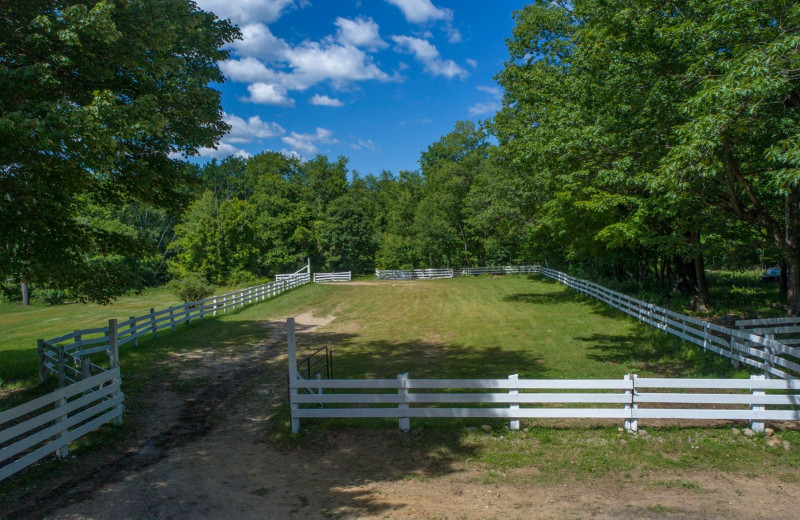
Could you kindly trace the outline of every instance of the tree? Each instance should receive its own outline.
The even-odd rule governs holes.
[[[106,302],[123,289],[115,286],[97,288],[96,278],[109,278],[99,272],[104,267],[91,262],[95,255],[113,254],[126,238],[89,225],[79,216],[86,200],[101,207],[138,202],[162,209],[173,205],[187,179],[183,164],[174,154],[195,155],[199,146],[211,146],[230,128],[221,121],[220,94],[208,84],[225,81],[216,63],[229,56],[222,46],[238,37],[238,29],[200,10],[190,0],[8,0],[0,5],[0,158],[0,276],[74,289],[81,298]]]

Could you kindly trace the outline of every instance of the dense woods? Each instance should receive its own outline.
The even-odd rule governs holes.
[[[124,291],[193,275],[214,283],[241,283],[299,268],[309,257],[316,271],[350,270],[365,274],[376,268],[462,267],[540,262],[593,279],[631,280],[664,291],[696,296],[698,306],[709,304],[705,271],[781,265],[789,313],[800,314],[800,5],[789,0],[614,0],[536,1],[515,14],[516,26],[508,41],[509,59],[496,78],[504,92],[503,107],[490,121],[456,123],[452,130],[420,153],[418,171],[354,172],[346,159],[318,156],[306,161],[274,152],[201,164],[178,162],[173,152],[192,153],[227,130],[219,119],[219,101],[207,83],[222,80],[214,61],[226,57],[221,45],[237,36],[236,29],[174,1],[142,3],[172,13],[161,22],[166,56],[170,45],[197,45],[202,58],[131,67],[143,78],[110,77],[92,56],[125,43],[126,52],[146,43],[126,36],[141,22],[135,9],[115,19],[120,10],[90,12],[92,24],[73,27],[75,16],[47,9],[52,2],[24,2],[2,14],[20,26],[24,39],[0,39],[2,107],[0,183],[3,187],[1,272],[11,293],[22,280],[38,282],[41,290],[68,291],[74,297],[104,301]],[[188,88],[197,103],[173,109],[159,104],[174,102],[157,74],[176,66],[187,79],[175,88]],[[72,85],[57,66],[66,60],[80,67],[97,67],[95,85]],[[9,94],[18,76],[39,73],[48,92],[34,88]],[[58,135],[31,140],[23,135],[33,121]],[[152,109],[162,116],[147,126],[122,124]],[[49,58],[47,68],[30,61],[28,47]],[[30,13],[39,8],[46,14],[40,25],[30,25]],[[105,37],[92,39],[87,55],[85,31],[101,30]],[[76,140],[59,133],[63,127],[93,140]],[[60,90],[68,104],[52,99],[51,90]],[[36,150],[62,148],[42,156]]]

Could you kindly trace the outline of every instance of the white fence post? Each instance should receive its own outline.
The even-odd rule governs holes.
[[[635,384],[637,376],[635,375],[628,374],[624,376],[624,381],[631,381],[631,385],[630,390],[625,390],[625,395],[630,397],[630,404],[626,403],[625,406],[625,410],[630,410],[630,417],[625,420],[624,428],[628,431],[637,432],[638,430],[638,420],[634,418],[634,410],[638,407],[635,403]]]
[[[760,433],[764,431],[764,421],[758,421],[754,420],[750,422],[751,428],[755,433]],[[765,410],[765,406],[761,405],[751,405],[751,410],[756,411],[761,411]],[[761,390],[751,390],[751,394],[755,396],[761,396],[765,395],[765,391]],[[750,378],[752,380],[763,380],[767,378],[763,375],[751,375]]]
[[[300,419],[296,417],[299,406],[296,402],[296,398],[298,394],[297,389],[292,387],[292,383],[298,380],[296,348],[295,323],[294,318],[289,317],[286,322],[287,339],[290,386],[290,401],[291,429],[293,434],[298,434],[300,426]]]
[[[131,322],[129,326],[129,333],[134,336],[137,336],[138,332],[138,331],[135,330],[137,321],[135,316],[128,318]],[[136,347],[138,346],[138,337],[134,337],[133,342],[133,346]]]
[[[46,368],[45,343],[43,339],[37,339],[37,347],[38,369],[39,382],[41,383],[45,380],[47,373]]]
[[[149,317],[151,322],[151,331],[153,339],[157,339],[157,324],[155,318],[155,310],[154,308],[150,308],[150,313]]]
[[[511,430],[520,430],[520,421],[517,419],[512,419],[509,426]],[[509,407],[512,410],[519,410],[519,403],[511,403]],[[518,379],[518,374],[508,375],[508,380],[517,381]],[[508,394],[516,396],[519,392],[518,389],[510,389]]]
[[[402,387],[398,389],[398,395],[402,396],[403,401],[398,406],[399,411],[400,409],[399,428],[406,433],[410,428],[410,418],[405,415],[404,411],[408,411],[409,405],[407,401],[408,397],[407,380],[408,382],[408,373],[401,374],[398,374],[397,379],[402,382]]]

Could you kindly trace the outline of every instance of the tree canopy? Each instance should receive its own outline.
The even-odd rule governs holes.
[[[0,276],[70,288],[80,297],[104,302],[126,288],[112,258],[133,251],[141,252],[142,245],[130,234],[91,215],[87,208],[140,204],[164,209],[180,206],[187,178],[185,165],[176,155],[194,155],[200,146],[212,146],[229,128],[221,119],[220,94],[209,85],[225,80],[216,63],[229,55],[222,47],[238,36],[238,30],[187,0],[9,0],[0,4],[0,159],[0,268]]]

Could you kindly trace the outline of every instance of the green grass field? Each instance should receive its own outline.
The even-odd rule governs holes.
[[[307,340],[314,345],[328,344],[334,347],[338,375],[346,377],[394,377],[397,373],[409,371],[413,377],[504,377],[515,372],[526,378],[620,378],[625,374],[684,376],[729,375],[729,365],[713,356],[707,356],[669,336],[656,332],[598,303],[582,297],[554,282],[522,277],[487,277],[436,281],[390,282],[367,285],[313,285],[255,307],[263,318],[313,310],[316,315],[335,316],[333,322]],[[30,383],[36,372],[35,339],[54,337],[76,329],[102,326],[110,318],[123,319],[179,303],[166,290],[160,289],[122,298],[110,306],[83,304],[21,307],[15,304],[0,304],[0,324],[4,333],[0,339],[0,377],[4,384]],[[182,326],[166,349],[176,348],[171,342],[191,341],[191,333]],[[222,334],[229,317],[223,317],[211,326],[216,334]],[[144,352],[158,352],[148,347]]]
[[[234,355],[238,348],[264,343],[269,333],[263,321],[308,313],[335,318],[326,325],[299,335],[301,355],[325,344],[333,347],[336,378],[378,377],[393,378],[404,371],[415,377],[503,378],[517,372],[522,378],[621,378],[628,373],[653,376],[746,377],[747,372],[734,372],[727,360],[640,324],[621,313],[543,278],[508,276],[408,282],[382,282],[359,285],[311,284],[238,312],[160,333],[157,340],[144,339],[136,349],[126,344],[121,353],[127,424],[136,424],[137,414],[147,414],[144,399],[153,388],[165,383],[178,393],[202,387],[208,381],[202,378],[184,380],[177,376],[189,366],[173,354],[197,351]],[[499,482],[505,469],[528,466],[535,460],[545,480],[664,470],[679,472],[689,469],[781,475],[788,482],[796,482],[800,465],[800,431],[782,431],[781,438],[791,443],[792,450],[765,448],[762,440],[733,435],[729,428],[658,428],[649,438],[624,436],[614,426],[552,421],[523,421],[524,431],[505,432],[502,421],[489,421],[495,430],[488,435],[475,428],[479,421],[413,421],[414,437],[399,435],[395,420],[304,421],[300,437],[290,436],[288,405],[284,405],[264,442],[287,446],[320,442],[340,429],[377,429],[396,439],[398,453],[411,457],[424,453],[455,460],[474,460],[486,468],[486,483]],[[3,339],[3,373],[22,382],[0,405],[2,410],[45,389],[34,385],[36,337],[60,334],[76,327],[97,326],[110,317],[124,317],[141,309],[169,305],[170,296],[157,290],[109,307],[81,305],[24,309],[8,306],[0,307],[0,319],[17,340]],[[125,435],[126,425],[120,433],[111,428],[80,441],[85,450],[102,444],[104,435]],[[11,369],[5,360],[11,351],[17,363]],[[266,383],[255,379],[250,386]]]

